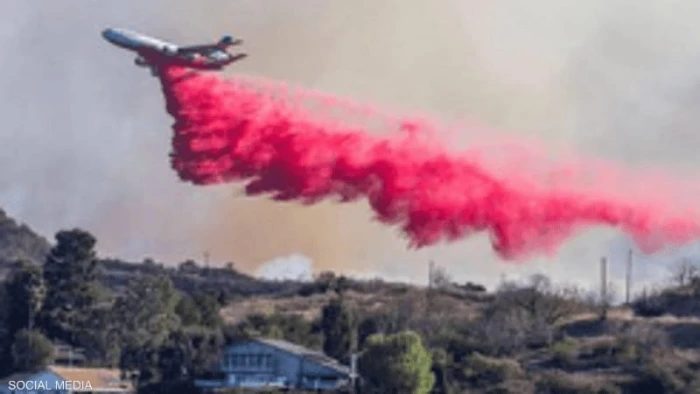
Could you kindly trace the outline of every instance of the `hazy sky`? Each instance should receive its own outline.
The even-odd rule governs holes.
[[[543,140],[547,150],[568,149],[631,166],[661,169],[695,183],[700,134],[695,128],[700,90],[700,31],[696,27],[700,6],[696,1],[546,0],[527,2],[516,0],[350,0],[280,0],[198,1],[186,5],[163,0],[110,2],[13,0],[5,3],[0,18],[0,48],[6,60],[0,65],[0,84],[4,92],[0,114],[6,125],[0,133],[0,206],[49,237],[59,229],[80,225],[98,236],[100,253],[138,259],[149,256],[175,263],[210,251],[213,261],[231,261],[250,271],[271,259],[299,254],[309,256],[316,270],[330,268],[350,272],[426,281],[428,260],[433,259],[460,279],[494,283],[503,272],[511,276],[542,270],[557,279],[596,283],[600,255],[610,253],[615,268],[622,260],[629,243],[614,230],[591,230],[566,245],[557,257],[518,264],[497,262],[484,236],[445,246],[409,252],[395,231],[372,223],[366,205],[302,207],[240,197],[236,185],[200,188],[180,183],[169,165],[171,119],[165,111],[157,80],[133,64],[133,55],[103,42],[99,32],[110,25],[131,28],[174,41],[193,44],[215,40],[227,33],[244,37],[250,57],[227,71],[273,78],[401,110],[427,112],[440,116],[474,119],[525,138]],[[662,278],[666,270],[658,258],[638,266],[640,276]]]

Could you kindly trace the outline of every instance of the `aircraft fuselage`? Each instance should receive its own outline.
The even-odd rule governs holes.
[[[102,35],[106,40],[119,47],[126,49],[137,51],[145,49],[151,49],[160,52],[175,54],[179,50],[178,46],[158,39],[135,32],[123,29],[114,29],[110,28],[103,31]]]

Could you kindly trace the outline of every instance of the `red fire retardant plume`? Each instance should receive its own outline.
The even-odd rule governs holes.
[[[551,253],[575,231],[587,226],[606,225],[618,227],[632,236],[642,248],[652,251],[664,245],[686,243],[700,234],[697,217],[665,215],[660,208],[606,196],[603,191],[584,193],[534,187],[514,174],[512,178],[491,174],[473,158],[449,153],[423,141],[410,131],[422,126],[406,121],[398,125],[405,132],[393,137],[375,137],[359,127],[345,126],[303,108],[295,101],[235,80],[225,80],[214,75],[169,68],[161,76],[168,112],[175,118],[173,142],[172,165],[182,180],[199,185],[236,181],[247,181],[246,194],[251,195],[270,194],[274,200],[311,203],[327,198],[334,198],[344,202],[362,198],[367,199],[378,220],[386,224],[399,226],[409,239],[411,247],[423,247],[445,240],[456,240],[477,232],[489,232],[495,252],[505,259],[523,258],[534,253]],[[348,106],[338,101],[336,107]]]

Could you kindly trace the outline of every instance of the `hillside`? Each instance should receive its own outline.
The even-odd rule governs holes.
[[[18,260],[27,260],[38,265],[43,262],[51,246],[49,242],[44,238],[37,234],[25,224],[21,224],[12,218],[8,216],[4,210],[0,209],[0,277],[3,277],[12,263]]]
[[[167,267],[163,264],[148,260],[141,262],[128,262],[117,259],[100,259],[100,278],[107,288],[114,290],[122,289],[131,280],[150,273],[162,273],[168,276],[181,291],[192,292],[199,289],[205,289],[228,296],[249,296],[259,294],[274,294],[297,291],[303,284],[292,282],[271,282],[261,281],[237,271],[232,267],[203,267],[192,261],[185,261],[177,267]],[[25,224],[20,224],[0,209],[0,279],[4,278],[15,267],[14,263],[19,260],[27,260],[36,264],[43,264],[52,244]]]
[[[683,307],[684,316],[674,315],[674,305],[665,305],[669,312],[647,314],[649,304],[657,305],[667,299],[685,305],[699,300],[700,282],[694,291],[672,288],[629,305],[609,308],[605,318],[601,317],[602,305],[588,301],[569,291],[534,279],[507,285],[495,293],[470,290],[454,285],[430,290],[425,288],[377,281],[353,284],[341,292],[345,305],[356,315],[360,341],[368,331],[391,332],[410,329],[420,333],[426,345],[433,349],[435,360],[444,363],[433,367],[449,386],[458,391],[435,391],[442,392],[498,393],[700,393],[700,308],[691,317]],[[271,326],[280,328],[277,335],[299,341],[297,318],[312,324],[320,320],[324,306],[339,295],[336,288],[325,279],[317,281],[320,291],[312,294],[284,296],[263,296],[237,300],[223,308],[221,314],[227,324],[267,333],[276,331]]]
[[[444,271],[441,280],[431,288],[374,280],[358,280],[325,272],[310,282],[260,280],[237,271],[232,263],[224,267],[209,267],[187,260],[173,268],[148,259],[142,262],[127,262],[116,259],[100,259],[100,277],[105,287],[120,296],[137,279],[154,274],[167,277],[177,289],[196,298],[204,292],[218,299],[210,313],[221,316],[221,332],[230,340],[250,335],[281,338],[318,349],[322,347],[324,337],[321,327],[325,308],[339,301],[352,316],[354,336],[361,348],[370,334],[416,331],[433,354],[433,370],[437,378],[435,393],[700,393],[700,276],[688,276],[682,286],[671,287],[640,297],[630,305],[604,309],[601,303],[584,296],[579,290],[560,287],[539,274],[517,282],[504,283],[496,292],[487,292],[481,285],[454,283]],[[26,227],[3,214],[0,223],[0,268],[11,269],[14,260],[21,257],[40,264],[50,247],[50,243]],[[208,330],[220,329],[207,325]]]

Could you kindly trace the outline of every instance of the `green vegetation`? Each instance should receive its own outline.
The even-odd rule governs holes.
[[[328,304],[324,306],[321,313],[320,324],[324,339],[323,348],[324,353],[338,360],[344,361],[348,362],[352,348],[354,330],[352,313],[348,307],[343,303],[342,299],[337,298],[331,300]]]
[[[365,351],[359,362],[361,375],[366,381],[369,388],[384,393],[426,394],[430,392],[436,380],[431,370],[432,360],[431,354],[424,348],[421,338],[416,332],[408,331],[399,333],[387,336],[376,334],[369,337]]]
[[[0,277],[5,275],[9,267],[16,261],[27,261],[34,264],[42,264],[51,247],[49,242],[32,231],[28,226],[18,223],[6,214],[4,210],[0,209]]]
[[[522,282],[507,282],[492,293],[475,283],[455,284],[443,270],[435,287],[431,289],[374,280],[362,281],[325,272],[309,283],[261,281],[236,271],[232,262],[221,268],[204,267],[192,260],[170,268],[149,259],[137,264],[97,256],[97,239],[81,229],[59,231],[51,245],[1,213],[0,222],[0,320],[0,375],[39,369],[57,357],[52,343],[59,341],[83,350],[87,365],[120,368],[133,376],[142,393],[193,392],[192,378],[210,373],[224,343],[260,336],[282,339],[322,351],[348,364],[353,353],[360,354],[361,393],[700,393],[700,275],[700,271],[686,261],[672,273],[676,286],[644,294],[628,306],[609,309],[602,320],[600,303],[575,289],[558,286],[539,274]]]
[[[33,371],[38,370],[48,365],[53,361],[54,351],[52,343],[41,332],[34,330],[21,329],[15,334],[10,353],[12,358],[15,369],[25,371]]]
[[[80,340],[79,336],[84,335],[82,331],[90,322],[99,300],[98,284],[96,275],[97,263],[95,248],[96,240],[91,234],[81,230],[71,231],[61,231],[56,234],[56,244],[51,250],[43,267],[43,278],[46,285],[46,296],[40,312],[40,320],[49,337],[59,339],[69,343],[74,343]]]

